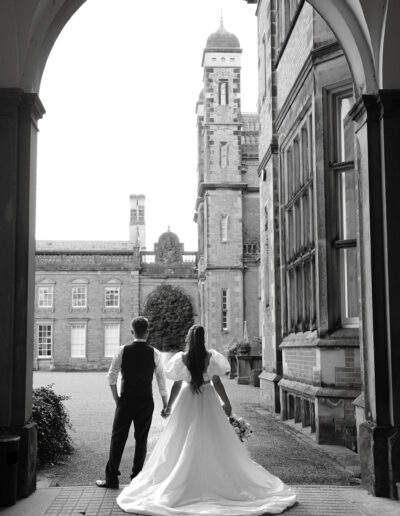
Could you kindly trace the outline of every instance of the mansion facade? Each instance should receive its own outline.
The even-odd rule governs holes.
[[[95,370],[108,368],[111,360],[119,346],[129,342],[131,338],[130,324],[133,317],[142,314],[147,300],[160,287],[166,285],[177,287],[191,302],[194,321],[198,321],[199,303],[197,280],[197,252],[185,252],[177,236],[169,230],[161,235],[152,252],[146,251],[145,198],[141,196],[130,196],[130,241],[38,241],[36,247],[36,277],[34,355],[34,369],[84,370]]]
[[[261,278],[263,369],[260,379],[262,401],[285,420],[292,420],[314,434],[317,442],[323,444],[341,444],[355,450],[358,446],[356,416],[357,406],[363,404],[361,373],[359,319],[360,309],[359,274],[358,177],[355,149],[354,127],[349,112],[355,101],[352,77],[344,52],[327,24],[309,3],[299,0],[284,2],[263,0],[258,2],[259,83],[260,153],[258,168],[261,210]]]

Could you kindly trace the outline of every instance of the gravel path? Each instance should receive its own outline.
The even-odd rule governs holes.
[[[94,480],[104,476],[104,469],[108,456],[109,444],[114,408],[114,403],[105,376],[105,372],[34,372],[34,387],[53,384],[56,392],[72,397],[64,403],[70,414],[73,426],[71,434],[75,449],[74,453],[64,459],[63,463],[45,468],[39,473],[49,479],[52,486],[92,485]],[[259,403],[259,389],[249,386],[239,385],[233,380],[224,379],[224,383],[236,414],[243,416],[251,423],[254,433],[247,446],[254,460],[289,484],[328,484],[347,485],[355,483],[349,474],[345,472],[322,451],[298,437],[297,432],[289,428],[274,415],[263,409]],[[160,416],[161,400],[155,384],[154,389],[156,406],[149,438],[148,452],[152,450],[166,423]],[[121,466],[121,484],[128,483],[134,447],[133,432],[131,432],[125,449]]]

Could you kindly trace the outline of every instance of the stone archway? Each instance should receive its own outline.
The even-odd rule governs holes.
[[[398,163],[400,159],[400,149],[396,137],[400,128],[400,75],[397,52],[400,36],[397,25],[400,14],[400,6],[398,0],[331,0],[309,0],[330,26],[345,50],[360,97],[353,111],[359,147],[360,184],[362,188],[360,211],[363,232],[362,267],[364,380],[367,398],[366,413],[368,422],[364,428],[365,476],[375,494],[384,494],[388,477],[392,490],[398,470],[398,435],[400,424],[400,387],[395,365],[400,363],[400,348],[395,346],[400,330],[400,319],[396,313],[400,304],[400,247],[397,243],[397,222],[400,218]],[[36,151],[37,145],[37,121],[45,113],[38,96],[42,74],[53,45],[64,26],[86,0],[5,0],[0,7],[0,60],[2,64],[0,76],[0,163],[2,171],[0,194],[0,223],[3,251],[0,261],[0,278],[3,294],[0,300],[0,327],[2,359],[0,363],[0,427],[21,433],[24,450],[20,457],[19,495],[24,497],[34,489],[35,463],[32,451],[35,441],[35,430],[30,426],[32,378],[32,340],[30,335],[33,319]],[[378,464],[375,450],[384,450],[387,462]],[[258,0],[246,0],[253,4]]]

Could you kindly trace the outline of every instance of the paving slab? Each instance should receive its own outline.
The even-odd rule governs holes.
[[[33,495],[26,499],[18,501],[14,507],[0,509],[0,514],[6,516],[120,516],[127,514],[120,510],[115,500],[119,490],[101,489],[91,486],[74,486],[72,487],[46,488],[38,489]],[[371,496],[364,489],[349,486],[305,485],[294,485],[293,488],[297,495],[297,504],[283,513],[288,516],[400,516],[400,502]]]

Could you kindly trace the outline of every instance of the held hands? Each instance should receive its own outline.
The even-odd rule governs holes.
[[[171,409],[167,406],[163,408],[161,412],[161,415],[163,418],[167,418],[171,413]]]

